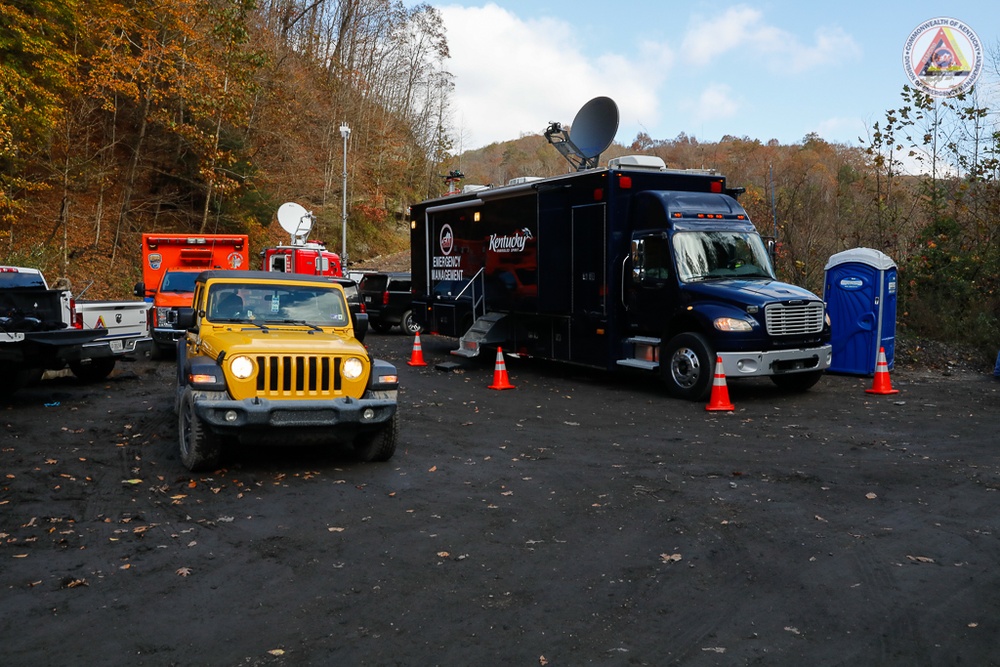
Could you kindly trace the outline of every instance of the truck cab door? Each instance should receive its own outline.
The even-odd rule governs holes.
[[[675,279],[669,252],[669,236],[665,233],[637,235],[632,239],[630,257],[623,275],[625,286],[625,302],[627,307],[630,330],[634,333],[660,335],[664,329],[671,310],[670,306],[675,292],[673,288]]]

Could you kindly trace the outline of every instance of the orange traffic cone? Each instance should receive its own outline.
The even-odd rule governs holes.
[[[498,347],[495,365],[495,369],[493,383],[487,388],[498,390],[511,389],[515,388],[509,381],[501,348]]]
[[[732,411],[736,408],[730,401],[728,393],[728,389],[721,356],[717,356],[713,385],[709,403],[705,409],[709,411]]]
[[[406,363],[411,366],[426,366],[426,364],[423,357],[419,331],[415,335],[413,347],[410,361]]]
[[[899,392],[891,387],[891,384],[887,361],[885,354],[884,347],[880,347],[872,389],[865,389],[866,393],[887,395],[888,394],[895,394]]]

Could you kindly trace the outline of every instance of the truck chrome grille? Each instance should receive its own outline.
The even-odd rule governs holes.
[[[767,330],[769,335],[778,336],[806,335],[822,332],[824,323],[824,307],[822,302],[811,302],[804,304],[797,305],[779,304],[766,305],[765,314]]]
[[[318,397],[327,396],[340,391],[342,378],[340,373],[341,361],[340,357],[303,355],[256,356],[258,369],[257,382],[258,395],[277,398],[306,397],[314,396]]]

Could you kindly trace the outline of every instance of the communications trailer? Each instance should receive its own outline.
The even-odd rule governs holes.
[[[625,156],[597,169],[593,149],[575,173],[545,179],[519,179],[505,186],[461,192],[422,202],[411,208],[411,263],[414,314],[424,331],[460,338],[455,354],[474,357],[483,346],[499,347],[508,352],[611,370],[630,368],[659,373],[674,397],[703,400],[711,388],[718,356],[728,379],[767,376],[780,387],[802,392],[815,384],[831,363],[830,326],[823,300],[806,289],[776,280],[768,248],[723,176],[707,170],[668,170],[658,157]],[[573,126],[588,127],[580,121],[584,106]]]

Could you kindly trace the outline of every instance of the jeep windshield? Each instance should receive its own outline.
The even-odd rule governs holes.
[[[700,232],[687,231],[676,233],[672,239],[679,279],[684,282],[729,278],[752,279],[775,279],[766,248],[760,236],[755,233],[723,231]]]
[[[306,285],[263,285],[224,283],[217,283],[209,287],[207,317],[211,322],[246,323],[258,326],[290,325],[316,328],[325,326],[342,327],[350,322],[349,311],[342,292],[338,290]]]

